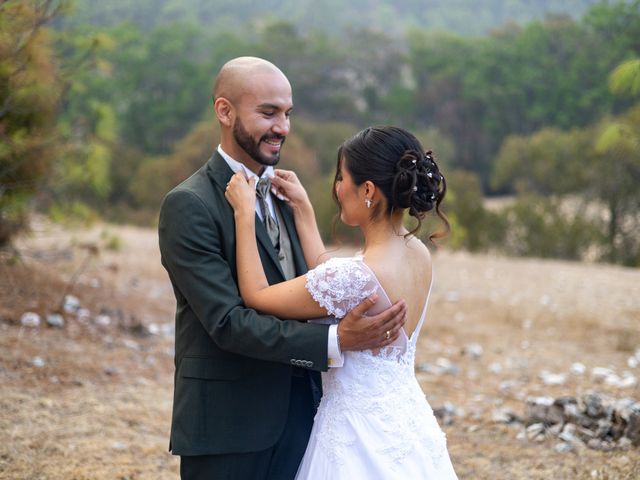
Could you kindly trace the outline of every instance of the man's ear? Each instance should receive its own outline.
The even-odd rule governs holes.
[[[233,125],[234,107],[226,98],[222,97],[218,97],[214,103],[214,108],[216,115],[218,119],[221,124],[227,127],[231,127]]]

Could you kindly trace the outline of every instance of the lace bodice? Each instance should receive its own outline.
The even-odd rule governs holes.
[[[345,454],[354,443],[363,440],[349,425],[353,425],[354,418],[366,418],[367,422],[377,424],[374,437],[367,438],[369,447],[376,450],[377,454],[392,467],[399,464],[417,448],[428,448],[435,466],[442,458],[447,458],[444,434],[440,429],[420,387],[415,377],[414,364],[417,339],[426,311],[426,303],[417,326],[410,338],[403,334],[399,338],[400,342],[379,351],[345,352],[344,367],[330,369],[323,377],[324,396],[316,417],[318,444],[331,460],[340,463],[345,460]],[[308,272],[306,287],[314,299],[331,314],[340,319],[366,297],[375,292],[381,297],[376,304],[376,314],[392,304],[374,274],[364,262],[363,257],[333,258]]]

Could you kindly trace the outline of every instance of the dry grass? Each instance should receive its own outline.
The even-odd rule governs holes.
[[[31,252],[22,263],[0,262],[0,479],[166,479],[178,477],[178,462],[167,451],[172,389],[172,339],[161,335],[145,335],[143,326],[171,324],[173,313],[173,295],[159,261],[155,231],[111,226],[105,237],[103,227],[72,233],[43,224],[19,245],[22,251]],[[640,271],[607,266],[444,253],[435,255],[436,279],[428,320],[421,336],[417,362],[433,363],[441,356],[453,361],[459,368],[458,375],[417,374],[432,406],[438,407],[448,400],[464,413],[445,427],[454,464],[461,479],[640,479],[639,450],[602,452],[587,449],[561,454],[554,451],[557,440],[549,438],[539,443],[515,439],[521,428],[492,422],[492,412],[504,406],[523,414],[527,395],[576,395],[593,389],[617,397],[639,397],[639,389],[621,389],[592,382],[589,376],[569,376],[566,385],[544,386],[538,376],[541,371],[568,372],[572,362],[581,361],[589,369],[600,365],[623,373],[629,353],[640,347]],[[99,247],[99,255],[92,257],[71,290],[92,313],[108,312],[113,323],[101,326],[79,321],[67,313],[65,329],[20,327],[19,316],[28,309],[45,315],[56,309],[64,292],[87,256],[87,242]],[[477,360],[461,354],[464,344],[479,343],[485,351]],[[121,239],[121,251],[103,249],[104,238],[115,235]],[[44,366],[34,366],[34,357],[44,359]]]

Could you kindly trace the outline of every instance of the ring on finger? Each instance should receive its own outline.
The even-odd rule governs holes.
[[[391,336],[391,332],[388,330],[387,330],[385,335],[385,339],[388,340],[389,340]]]

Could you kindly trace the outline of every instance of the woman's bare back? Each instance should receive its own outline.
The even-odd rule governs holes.
[[[430,252],[422,242],[413,236],[408,239],[400,238],[386,245],[368,249],[364,254],[364,260],[367,265],[375,274],[378,280],[392,303],[403,298],[408,306],[408,315],[404,328],[407,338],[411,336],[419,321],[425,305],[432,279],[432,265]]]

